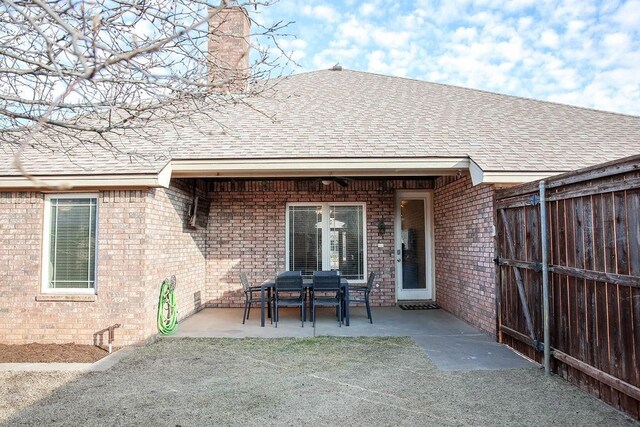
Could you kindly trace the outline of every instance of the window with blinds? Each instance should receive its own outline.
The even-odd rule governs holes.
[[[311,206],[290,206],[288,218],[289,243],[288,266],[288,271],[302,271],[302,275],[312,275],[313,271],[322,270],[322,206]]]
[[[364,204],[332,204],[296,203],[287,205],[287,266],[289,271],[302,271],[302,275],[311,276],[313,271],[326,270],[338,270],[346,279],[364,280],[366,263]]]
[[[82,290],[93,292],[95,288],[96,270],[96,256],[97,200],[95,196],[66,195],[64,196],[48,196],[46,206],[48,219],[46,223],[45,246],[45,290],[77,291]]]

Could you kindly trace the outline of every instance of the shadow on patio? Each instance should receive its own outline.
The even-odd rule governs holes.
[[[339,327],[331,309],[318,310],[318,318],[316,324],[316,336],[327,336],[357,337],[362,336],[411,336],[437,366],[440,370],[453,371],[515,369],[530,368],[538,366],[515,353],[507,347],[495,342],[492,338],[442,309],[406,311],[396,307],[373,307],[373,325],[368,322],[364,308],[360,307],[352,307],[350,316],[351,326]],[[242,308],[208,308],[197,313],[181,322],[174,337],[223,337],[236,338],[257,337],[261,338],[312,337],[314,333],[312,322],[308,321],[301,328],[296,309],[281,309],[280,321],[277,328],[267,320],[265,327],[260,327],[260,308],[252,309],[249,321],[242,325]]]

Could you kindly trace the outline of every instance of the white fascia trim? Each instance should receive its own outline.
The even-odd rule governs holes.
[[[0,189],[53,189],[60,191],[87,188],[142,187],[153,188],[161,187],[168,188],[171,175],[171,166],[169,164],[157,174],[125,175],[100,175],[70,176],[54,175],[56,176],[36,176],[37,183],[25,177],[14,176],[6,177],[0,177]]]
[[[483,183],[484,177],[484,172],[475,161],[471,160],[470,161],[469,171],[470,173],[473,186]]]
[[[525,171],[521,172],[517,171],[485,171],[480,168],[475,161],[470,160],[470,164],[469,169],[473,185],[486,184],[519,184],[539,180],[545,178],[567,172],[565,171]]]
[[[158,173],[157,178],[158,185],[164,188],[169,188],[170,184],[170,180],[172,175],[172,166],[171,162],[168,162],[162,170]]]
[[[465,157],[439,158],[426,158],[335,158],[263,159],[183,160],[172,160],[173,177],[227,177],[231,178],[256,177],[295,177],[318,176],[405,176],[430,174],[435,175],[455,175],[458,171],[469,169],[469,159]]]

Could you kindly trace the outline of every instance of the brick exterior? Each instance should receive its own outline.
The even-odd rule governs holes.
[[[221,9],[210,9],[208,48],[210,66],[208,76],[211,83],[218,85],[217,90],[224,92],[242,92],[246,89],[250,66],[250,46],[249,42],[250,28],[250,22],[246,11],[240,7],[232,7]]]
[[[177,277],[177,298],[182,318],[203,307],[206,279],[205,248],[205,232],[184,228],[184,218],[191,200],[192,189],[184,182],[177,181],[168,189],[124,191],[100,191],[98,199],[98,292],[92,301],[50,301],[41,291],[41,272],[44,196],[40,193],[0,193],[0,297],[4,301],[0,310],[0,342],[14,344],[33,342],[50,343],[74,342],[83,344],[106,343],[107,337],[104,329],[116,324],[122,324],[115,332],[116,346],[140,343],[156,333],[156,312],[159,287],[163,279],[174,273]]]
[[[439,178],[436,182],[434,205],[436,298],[440,306],[469,323],[495,336],[496,331],[495,284],[495,267],[493,263],[495,249],[492,227],[494,223],[494,187],[486,185],[472,186],[470,177],[465,176],[459,179]]]
[[[144,254],[140,251],[145,239],[145,191],[105,191],[98,194],[98,280],[99,294],[92,302],[60,301],[36,301],[41,295],[41,275],[44,196],[39,193],[3,193],[0,197],[0,297],[3,301],[0,323],[0,343],[26,343],[30,342],[53,343],[75,342],[85,344],[100,343],[102,338],[106,339],[104,329],[117,323],[123,324],[122,328],[116,331],[116,346],[138,342],[148,337],[148,327],[140,312],[148,293],[143,287],[145,270]]]
[[[162,281],[172,275],[176,275],[176,297],[179,319],[183,319],[204,307],[207,281],[206,270],[206,230],[197,230],[187,226],[188,212],[193,199],[193,188],[191,183],[183,180],[172,180],[170,189],[151,189],[147,195],[146,218],[146,239],[144,247],[146,262],[146,279],[148,294],[152,297],[146,299],[143,312],[146,316],[146,323],[149,327],[148,335],[156,332],[156,316],[158,292]],[[196,193],[201,197],[206,194],[201,186]]]
[[[395,189],[430,188],[433,181],[398,180],[394,181],[352,181],[345,189],[334,183],[326,187],[318,182],[277,181],[224,183],[217,185],[211,193],[212,202],[209,220],[208,261],[208,275],[211,285],[207,296],[210,306],[219,307],[240,306],[243,300],[238,274],[244,270],[253,283],[258,283],[285,269],[285,242],[286,202],[366,202],[367,270],[377,272],[376,284],[380,286],[371,294],[372,305],[395,305],[394,217],[395,213]],[[387,231],[381,236],[377,226],[383,218]]]
[[[41,269],[44,195],[36,192],[0,193],[0,297],[4,301],[0,310],[0,343],[106,343],[106,328],[118,323],[115,346],[144,342],[155,334],[158,291],[163,279],[173,274],[177,276],[177,298],[181,319],[206,306],[220,307],[241,306],[243,299],[238,273],[244,270],[255,284],[285,269],[285,223],[287,202],[366,202],[367,269],[378,274],[376,282],[379,286],[372,295],[373,305],[394,305],[396,300],[395,283],[394,228],[396,190],[434,188],[433,180],[353,180],[344,188],[335,183],[327,186],[311,181],[246,181],[214,183],[207,194],[201,181],[196,193],[203,199],[211,198],[207,229],[192,229],[186,225],[194,190],[192,180],[172,180],[170,189],[104,191],[98,192],[98,293],[88,301],[53,301],[41,292]],[[495,333],[493,242],[491,227],[493,223],[493,188],[486,186],[472,187],[468,177],[453,181],[437,179],[434,197],[436,299],[443,308],[490,333]],[[380,235],[378,225],[382,219],[387,231]]]

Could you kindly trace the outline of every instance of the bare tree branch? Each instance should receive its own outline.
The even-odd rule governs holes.
[[[2,0],[0,8],[0,150],[16,154],[16,167],[26,176],[30,176],[19,161],[25,150],[69,154],[77,147],[94,147],[133,157],[138,155],[135,145],[124,149],[113,142],[125,132],[134,132],[142,138],[149,137],[155,121],[171,122],[173,117],[185,117],[193,113],[210,115],[212,119],[225,104],[243,102],[262,93],[264,86],[249,84],[242,97],[224,96],[220,91],[234,82],[237,76],[211,71],[225,67],[212,60],[207,43],[211,36],[224,36],[222,27],[208,28],[210,17],[224,10],[219,0]],[[251,37],[252,53],[249,74],[244,78],[250,83],[279,75],[282,66],[293,61],[278,47],[277,38],[284,37],[288,22],[262,24],[259,12],[274,0],[248,2],[252,27]],[[204,101],[209,108],[201,108]]]

